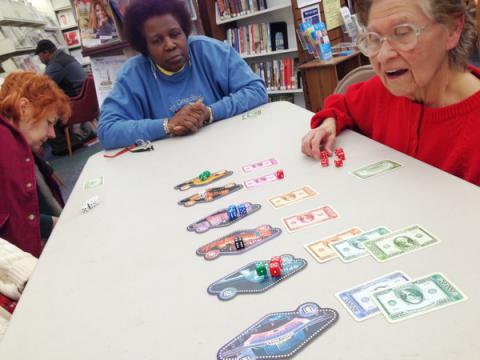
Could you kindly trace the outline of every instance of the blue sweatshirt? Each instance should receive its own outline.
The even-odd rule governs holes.
[[[115,87],[102,104],[98,133],[102,146],[107,149],[130,146],[138,139],[149,140],[161,139],[166,136],[163,125],[164,120],[171,117],[185,105],[200,99],[207,105],[211,107],[214,121],[228,118],[263,104],[267,102],[267,95],[264,82],[257,76],[231,46],[204,36],[190,36],[188,40],[189,52],[189,60],[183,70],[171,76],[167,76],[158,70],[152,60],[142,55],[129,59],[118,73]]]

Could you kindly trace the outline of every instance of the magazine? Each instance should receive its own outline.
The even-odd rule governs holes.
[[[119,38],[117,27],[114,21],[112,12],[107,0],[74,0],[75,9],[77,14],[78,24],[83,48],[90,48],[112,42],[116,42]]]

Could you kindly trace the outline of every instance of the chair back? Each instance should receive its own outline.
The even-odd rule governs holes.
[[[353,84],[369,80],[371,78],[375,75],[372,65],[364,65],[354,69],[350,72],[338,83],[334,92],[336,94],[345,94],[349,86]]]
[[[71,99],[72,114],[66,126],[72,125],[77,123],[81,123],[94,120],[99,117],[99,108],[97,96],[95,88],[93,76],[89,74],[84,82],[81,90],[79,94]]]

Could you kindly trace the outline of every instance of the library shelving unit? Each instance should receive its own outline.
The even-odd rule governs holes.
[[[37,42],[41,39],[47,38],[58,44],[62,44],[58,25],[53,17],[46,14],[25,1],[0,0],[0,65],[0,76],[4,77],[9,73],[16,70],[28,70],[38,72],[42,72],[44,68],[38,58],[32,56],[36,47]]]
[[[333,93],[339,81],[347,74],[354,69],[362,65],[368,64],[369,60],[357,51],[349,55],[336,57],[329,61],[321,61],[316,59],[306,51],[304,51],[297,36],[298,55],[303,84],[306,108],[314,112],[317,112],[322,109],[324,100],[327,96]],[[330,41],[333,45],[347,40],[341,28],[341,26],[328,31]],[[296,29],[302,21],[300,9],[299,10],[297,0],[291,0],[295,26]],[[325,19],[323,6],[323,2],[320,2],[321,18]],[[347,6],[347,0],[340,0],[341,6]]]
[[[268,76],[266,69],[262,69],[262,74],[265,74],[264,80],[267,80],[267,89],[270,99],[280,98],[292,98],[293,102],[301,106],[305,105],[304,101],[303,90],[301,86],[302,82],[298,79],[297,72],[298,53],[296,40],[295,27],[292,11],[292,5],[290,0],[266,0],[266,8],[260,8],[248,9],[249,5],[261,2],[262,1],[237,1],[247,7],[239,12],[237,16],[221,16],[219,9],[218,0],[198,0],[204,28],[207,35],[222,41],[227,40],[230,29],[247,28],[251,25],[278,23],[282,22],[286,23],[286,38],[288,46],[281,50],[273,51],[269,51],[263,47],[260,52],[250,51],[239,51],[240,54],[251,67],[257,69],[260,64],[264,65],[278,63],[283,63],[284,59],[292,59],[293,69],[293,73],[287,78],[294,78],[286,83],[296,86],[293,89],[276,82],[276,86],[272,86],[272,81],[268,81],[273,75],[271,69]],[[276,74],[277,77],[281,75]]]

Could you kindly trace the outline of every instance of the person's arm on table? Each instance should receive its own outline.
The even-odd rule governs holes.
[[[368,116],[363,116],[368,110],[364,107],[368,102],[368,97],[364,97],[368,90],[368,82],[363,82],[350,86],[346,94],[335,94],[328,96],[325,100],[323,109],[314,115],[311,120],[311,129],[302,139],[302,152],[306,155],[316,159],[320,159],[320,150],[326,149],[332,154],[336,136],[346,128],[355,129],[364,129],[368,134],[371,126],[368,122]]]
[[[212,111],[213,121],[225,119],[259,106],[266,103],[268,99],[267,93],[264,82],[252,71],[248,65],[232,47],[226,45],[227,51],[226,57],[222,54],[217,54],[225,57],[221,60],[226,64],[224,69],[215,69],[216,73],[215,77],[226,96],[214,103],[209,105]]]

